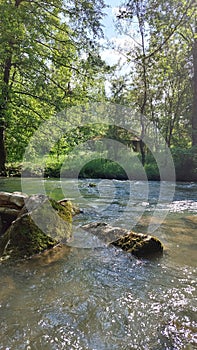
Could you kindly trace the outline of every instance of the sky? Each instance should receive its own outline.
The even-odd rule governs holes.
[[[118,7],[120,6],[120,0],[107,0],[105,1],[106,5],[111,6],[107,9],[105,9],[107,16],[104,18],[103,23],[105,27],[103,28],[104,30],[105,35],[110,38],[111,37],[112,37],[118,34],[115,31],[115,29],[113,21],[113,10]]]
[[[131,69],[130,65],[128,65],[126,56],[121,54],[119,49],[118,51],[109,46],[115,44],[112,46],[119,47],[126,51],[130,51],[133,47],[133,43],[134,43],[132,39],[125,35],[120,35],[117,31],[114,24],[115,14],[120,6],[122,1],[120,0],[105,0],[105,4],[109,6],[109,8],[105,9],[106,16],[103,20],[103,31],[105,36],[104,41],[102,38],[101,43],[104,47],[100,54],[101,54],[101,58],[107,62],[107,64],[112,65],[119,63],[121,64],[122,68],[117,70],[116,75],[119,76],[128,73]],[[105,88],[110,91],[110,83]]]

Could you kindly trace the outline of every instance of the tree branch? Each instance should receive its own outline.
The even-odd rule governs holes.
[[[162,43],[151,53],[145,57],[145,61],[146,60],[152,57],[158,52],[162,49],[162,47],[166,44],[176,31],[179,26],[183,23],[187,21],[187,19],[184,20],[185,16],[187,15],[187,11],[188,11],[193,2],[193,0],[192,0],[190,4],[187,7],[181,18],[177,23],[173,29],[168,35]],[[144,57],[142,54],[141,56],[139,56],[135,59],[140,59]]]

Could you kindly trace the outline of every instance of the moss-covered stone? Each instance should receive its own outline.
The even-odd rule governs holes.
[[[26,203],[26,207],[32,218],[36,224],[43,232],[51,237],[57,241],[63,241],[65,242],[71,238],[72,234],[72,203],[68,201],[66,206],[64,206],[54,200],[49,198],[46,196],[40,196],[40,198],[35,195],[30,197]]]
[[[55,209],[58,213],[58,214],[62,219],[68,223],[72,224],[72,218],[73,206],[71,202],[69,201],[64,201],[64,203],[58,202],[50,198],[49,200],[54,210]]]
[[[82,228],[97,236],[98,238],[104,242],[119,248],[129,253],[131,253],[137,257],[148,257],[152,256],[156,254],[162,254],[163,250],[163,247],[160,241],[156,237],[140,233],[132,232],[120,227],[114,227],[104,223],[96,222],[98,223],[91,223],[83,225]]]
[[[151,256],[157,254],[161,254],[163,251],[163,247],[161,243],[156,237],[148,235],[137,233],[131,232],[125,236],[120,238],[115,241],[111,242],[111,244],[122,249],[123,250],[128,252],[131,253],[137,257],[146,257]]]
[[[15,259],[28,257],[47,250],[55,246],[60,242],[66,242],[72,237],[72,214],[73,210],[71,201],[65,201],[64,205],[53,200],[44,195],[33,195],[25,198],[25,204],[19,212],[17,217],[10,217],[6,218],[6,227],[1,217],[0,228],[3,234],[0,238],[0,259],[11,258]]]
[[[58,203],[60,204],[69,210],[71,210],[71,213],[72,217],[76,215],[81,213],[82,211],[77,205],[70,201],[66,199],[62,199],[57,202],[54,203]]]
[[[29,257],[33,255],[41,252],[47,249],[49,249],[58,244],[58,242],[49,236],[44,233],[37,226],[29,214],[26,214],[21,217],[12,223],[12,224],[6,232],[0,239],[0,253],[2,258],[22,258]]]

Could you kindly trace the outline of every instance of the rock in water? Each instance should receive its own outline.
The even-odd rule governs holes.
[[[156,237],[149,235],[140,233],[136,233],[119,227],[114,227],[109,225],[105,223],[92,223],[81,226],[82,228],[97,236],[97,237],[105,242],[121,249],[129,253],[132,253],[134,256],[142,258],[143,257],[148,257],[152,256],[156,254],[162,254],[163,250],[163,247],[160,241]]]
[[[128,230],[118,227],[114,227],[102,222],[91,222],[93,223],[86,224],[82,226],[83,229],[88,231],[92,234],[96,236],[101,240],[106,243],[110,243],[115,240],[124,236],[128,233]]]
[[[23,212],[29,214],[34,221],[37,226],[46,234],[51,237],[58,242],[63,240],[65,241],[71,238],[72,232],[72,203],[68,200],[64,206],[54,200],[44,195],[32,195],[26,200],[25,205]]]
[[[25,202],[25,199],[29,198],[27,197],[29,196],[21,192],[15,192],[11,193],[7,192],[0,192],[0,206],[3,207],[7,207],[11,208],[20,209],[24,206]]]
[[[14,201],[14,205],[22,205],[21,206],[20,210],[18,209],[14,216],[10,211],[17,210],[12,208],[13,200],[12,201],[13,196],[9,194],[7,195],[0,193],[1,202],[0,221],[1,236],[0,239],[0,258],[25,258],[41,252],[53,247],[63,240],[65,241],[69,240],[72,234],[72,205],[70,201],[67,201],[64,206],[52,199],[51,199],[44,195],[23,196],[24,203],[23,201],[17,198],[17,204]],[[9,202],[11,207],[9,209]]]
[[[116,240],[110,243],[117,247],[118,247],[130,253],[139,258],[148,257],[152,256],[156,254],[161,254],[163,251],[163,247],[160,241],[155,237],[149,235],[137,233],[135,233],[131,231],[125,236]]]
[[[0,243],[0,255],[4,258],[14,258],[16,259],[29,257],[41,252],[54,246],[57,245],[58,242],[47,235],[37,226],[35,224],[30,215],[31,214],[25,214],[20,217],[11,224],[11,225],[1,238]]]
[[[20,213],[22,208],[23,208],[25,203],[25,199],[29,196],[25,194],[20,192],[15,192],[11,193],[7,192],[0,192],[0,222],[1,220],[0,229],[0,236],[7,230],[10,225],[11,225],[12,221],[16,219]]]
[[[28,196],[22,193],[14,193],[0,192],[0,260],[11,258],[15,259],[29,257],[41,252],[45,251],[55,246],[60,242],[67,243],[71,237],[72,233],[72,216],[81,213],[79,209],[73,206],[71,202],[65,199],[58,202],[44,195],[40,194]],[[161,242],[155,237],[148,235],[134,232],[118,227],[114,227],[104,223],[90,223],[81,227],[88,231],[103,241],[132,254],[138,257],[146,257],[151,256],[157,253],[161,254],[163,250]]]

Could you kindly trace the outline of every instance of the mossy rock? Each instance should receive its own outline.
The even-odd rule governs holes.
[[[0,243],[0,253],[2,258],[25,258],[41,252],[47,249],[49,249],[58,244],[58,242],[49,236],[44,233],[34,222],[34,221],[29,214],[26,214],[21,217],[12,223],[10,227],[6,232],[1,238]]]
[[[123,228],[111,226],[105,223],[100,222],[86,224],[82,226],[83,229],[98,237],[99,239],[108,244],[120,248],[124,251],[131,253],[135,256],[140,258],[144,257],[144,258],[162,254],[163,250],[163,247],[160,241],[156,237],[146,234],[133,232]]]
[[[79,214],[83,212],[77,205],[70,201],[66,199],[62,199],[57,202],[55,202],[55,206],[58,204],[56,203],[62,204],[60,205],[68,209],[70,214],[71,214],[72,217]],[[52,204],[53,206],[53,203]]]
[[[12,221],[11,225],[7,229],[5,233],[0,238],[0,259],[2,260],[8,258],[18,259],[29,257],[47,250],[55,246],[61,242],[66,242],[72,237],[72,203],[68,201],[62,205],[54,200],[42,195],[33,195],[28,197],[25,204],[16,220]]]
[[[162,254],[163,250],[163,247],[160,241],[156,237],[139,233],[135,233],[131,231],[131,232],[123,237],[120,238],[115,241],[111,242],[111,244],[122,249],[123,250],[129,253],[131,253],[135,256],[140,258],[143,257],[147,257],[152,256],[156,254]]]
[[[30,196],[26,202],[26,207],[25,211],[30,213],[32,218],[37,226],[45,233],[57,241],[61,241],[64,240],[64,242],[70,239],[72,235],[72,203],[69,201],[66,202],[64,206],[54,200],[43,195],[34,195]]]

